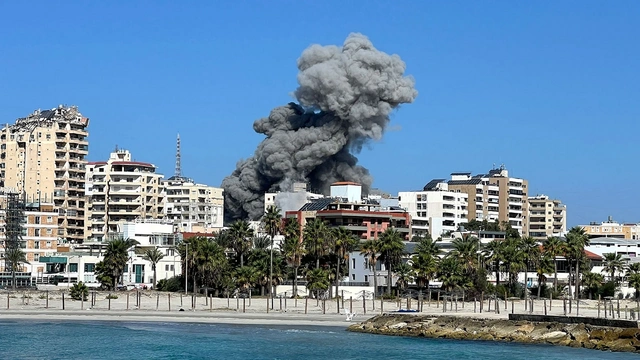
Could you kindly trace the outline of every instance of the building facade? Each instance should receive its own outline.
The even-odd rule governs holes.
[[[195,183],[193,180],[187,178],[174,176],[163,182],[163,186],[165,191],[165,201],[164,210],[165,218],[172,221],[176,226],[177,231],[184,232],[211,233],[220,231],[223,226],[223,217],[224,200],[223,189]]]
[[[458,230],[461,223],[466,223],[468,215],[468,194],[461,192],[448,191],[448,184],[444,182],[435,181],[425,186],[425,191],[403,192],[399,192],[398,196],[399,202],[399,206],[408,212],[411,216],[413,234],[418,235],[424,235],[429,234],[435,238]]]
[[[564,236],[567,230],[566,219],[566,205],[562,204],[560,200],[552,199],[545,195],[538,195],[533,197],[528,197],[528,216],[529,236],[540,240],[544,240],[549,237],[555,236],[556,237]]]
[[[137,219],[160,219],[164,217],[164,189],[161,183],[163,175],[156,173],[156,167],[152,164],[143,162],[133,161],[130,151],[116,149],[107,161],[87,163],[86,182],[87,205],[86,212],[86,238],[95,241],[101,241],[106,238],[109,233],[121,233],[123,223],[133,222]]]
[[[466,193],[468,197],[468,220],[482,220],[506,222],[523,235],[527,235],[528,227],[527,211],[528,207],[527,203],[528,181],[520,178],[510,177],[504,165],[499,168],[490,170],[488,174],[482,174],[473,176],[469,173],[451,173],[451,179],[447,182],[449,191]]]
[[[640,224],[632,223],[620,223],[616,221],[610,216],[605,222],[592,222],[588,225],[578,225],[583,228],[590,238],[606,237],[630,240],[640,240]]]
[[[17,119],[15,124],[5,126],[0,133],[0,186],[12,188],[25,197],[27,201],[53,203],[59,213],[57,237],[80,243],[84,239],[85,203],[85,166],[87,162],[85,158],[88,153],[88,131],[89,119],[83,116],[75,106],[67,107],[60,106],[51,110],[38,110],[26,117]]]

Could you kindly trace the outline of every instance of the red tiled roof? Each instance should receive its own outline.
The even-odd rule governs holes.
[[[188,239],[196,237],[204,237],[211,238],[215,237],[215,234],[209,233],[188,232],[182,232],[181,234],[183,235],[183,239]]]
[[[585,250],[584,251],[585,255],[591,260],[602,260],[603,258],[599,255],[589,251]]]
[[[88,162],[87,165],[105,165],[108,163],[104,161],[97,161],[95,162]]]

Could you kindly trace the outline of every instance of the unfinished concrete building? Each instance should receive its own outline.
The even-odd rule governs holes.
[[[37,110],[26,117],[17,119],[14,125],[5,125],[0,133],[0,186],[11,189],[21,195],[27,202],[52,203],[59,214],[56,234],[57,238],[74,242],[82,242],[84,238],[84,190],[86,157],[88,153],[87,128],[90,120],[81,114],[76,106],[61,106],[50,110]]]

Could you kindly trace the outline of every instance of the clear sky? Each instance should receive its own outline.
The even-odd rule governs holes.
[[[511,175],[530,180],[530,195],[542,193],[561,200],[568,205],[569,225],[604,220],[609,215],[624,222],[640,222],[638,182],[640,168],[638,160],[640,105],[640,2],[634,1],[295,1],[5,1],[0,3],[3,20],[0,24],[0,120],[8,124],[38,108],[47,109],[61,104],[76,105],[91,119],[89,160],[104,160],[116,146],[131,150],[136,160],[152,162],[167,176],[174,174],[176,133],[182,135],[182,172],[200,182],[218,186],[239,159],[250,156],[261,139],[252,129],[253,120],[268,115],[272,108],[292,101],[290,94],[296,87],[296,59],[312,43],[340,45],[351,31],[365,33],[379,50],[399,54],[407,64],[407,73],[415,77],[419,95],[415,103],[403,107],[393,114],[391,129],[380,142],[372,143],[359,155],[361,164],[369,168],[375,179],[374,186],[392,192],[420,189],[432,178],[446,178],[454,171],[486,172],[494,165],[505,164]]]

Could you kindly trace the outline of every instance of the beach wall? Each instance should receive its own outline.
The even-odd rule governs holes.
[[[638,321],[631,320],[609,319],[603,318],[583,317],[558,316],[527,314],[509,314],[509,320],[520,321],[522,320],[536,322],[556,322],[568,324],[577,324],[584,323],[582,324],[608,327],[631,328],[639,328],[639,324]]]
[[[364,294],[365,299],[372,299],[373,287],[361,286],[339,286],[337,291],[340,297],[343,293],[345,299],[353,298],[354,300],[359,299],[361,300]],[[289,297],[293,294],[293,285],[277,285],[276,290],[276,294],[280,296],[281,295]],[[304,297],[308,295],[307,291],[306,286],[302,285],[298,285],[297,288],[298,296]],[[336,292],[336,287],[332,285],[332,293],[335,294]]]
[[[640,353],[640,330],[637,325],[632,327],[597,326],[583,323],[567,323],[552,321],[538,321],[472,318],[448,316],[426,316],[403,314],[384,314],[372,318],[359,324],[355,324],[349,327],[348,331],[388,335],[467,340],[476,340],[550,344],[608,351],[631,352]]]

